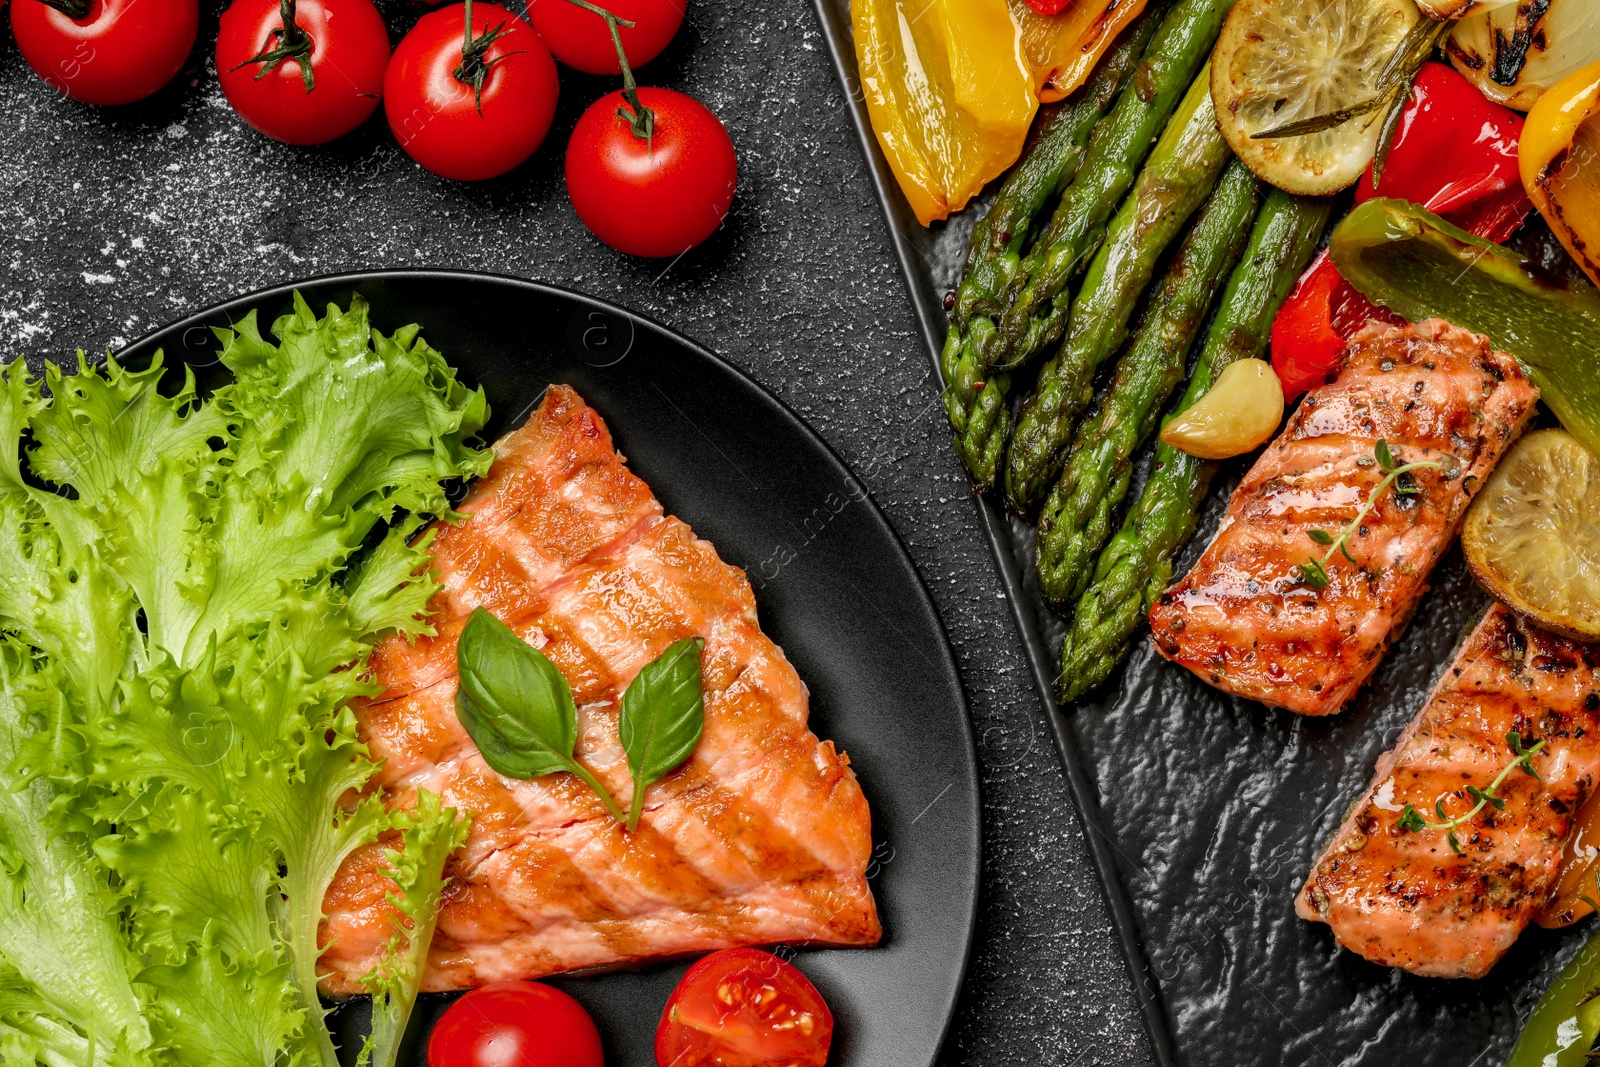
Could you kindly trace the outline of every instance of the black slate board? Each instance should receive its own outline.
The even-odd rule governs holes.
[[[1116,927],[1158,1064],[1191,1066],[1396,1064],[1474,1067],[1503,1061],[1528,1011],[1588,931],[1530,929],[1487,978],[1476,982],[1431,980],[1376,966],[1336,947],[1327,928],[1297,919],[1292,901],[1321,843],[1368,781],[1377,756],[1392,745],[1489,601],[1469,578],[1457,549],[1443,559],[1411,626],[1345,713],[1319,721],[1229,697],[1158,657],[1141,637],[1129,662],[1097,697],[1062,709],[1053,698],[1063,623],[1045,607],[1032,571],[1033,530],[987,497],[975,498]],[[849,0],[814,0],[885,215],[935,374],[948,320],[941,301],[959,282],[971,227],[987,208],[993,189],[950,221],[923,228],[902,196],[869,124],[850,31]],[[1217,481],[1197,534],[1176,569],[1183,574],[1213,535],[1242,465],[1236,461]],[[1526,250],[1548,259],[1548,243],[1533,233]]]
[[[930,1067],[938,1053],[963,981],[976,918],[981,845],[977,767],[967,705],[941,622],[904,548],[853,472],[799,417],[737,369],[677,333],[608,303],[534,282],[459,271],[409,270],[325,277],[239,297],[162,328],[128,346],[117,358],[134,365],[160,351],[198,370],[203,386],[217,364],[213,327],[227,327],[255,309],[264,333],[298,289],[316,310],[359,293],[369,301],[373,326],[386,332],[414,322],[469,384],[484,387],[493,411],[481,436],[491,441],[523,422],[553,381],[571,385],[602,415],[632,470],[648,482],[668,513],[682,518],[750,577],[764,631],[781,646],[811,691],[811,728],[849,755],[872,809],[874,850],[868,873],[886,932],[876,949],[780,949],[820,988],[836,1019],[832,1067]],[[596,1017],[611,1067],[652,1067],[656,1023],[672,989],[692,960],[622,972],[554,980]],[[339,1007],[330,1021],[349,1064],[368,1029],[368,1004],[359,997]],[[413,1064],[423,1067],[427,1029],[454,997],[424,994],[412,1021]]]

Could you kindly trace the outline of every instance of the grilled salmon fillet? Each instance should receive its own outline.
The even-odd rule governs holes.
[[[1352,340],[1337,378],[1308,394],[1282,431],[1235,489],[1219,532],[1187,576],[1159,596],[1149,615],[1157,651],[1227,692],[1311,716],[1337,713],[1361,686],[1414,609],[1435,563],[1454,537],[1470,498],[1531,416],[1538,394],[1511,356],[1493,351],[1486,339],[1434,319],[1416,326],[1367,325]],[[1347,543],[1350,560],[1337,553],[1326,567],[1330,585],[1318,590],[1305,582],[1298,567],[1328,550],[1310,538],[1310,531],[1342,532],[1385,476],[1374,455],[1378,441],[1386,441],[1398,463],[1457,459],[1461,475],[1451,479],[1432,467],[1406,475],[1421,492],[1404,496],[1387,489]]]
[[[1474,630],[1394,749],[1378,759],[1374,780],[1331,838],[1296,900],[1301,918],[1329,923],[1339,944],[1377,963],[1432,977],[1482,977],[1544,906],[1557,885],[1565,844],[1600,772],[1600,649],[1541,631],[1496,604]],[[1430,822],[1439,822],[1434,803],[1441,798],[1450,818],[1472,810],[1468,786],[1486,789],[1515,756],[1506,737],[1515,730],[1524,749],[1546,742],[1531,762],[1538,779],[1516,767],[1496,792],[1507,801],[1503,811],[1491,805],[1455,831],[1464,854],[1454,853],[1443,830],[1402,830],[1397,823],[1408,802]]]
[[[661,507],[646,484],[627,469],[601,419],[569,388],[553,385],[529,422],[495,444],[496,460],[459,509],[469,517],[459,525],[437,525],[433,564],[443,588],[433,598],[435,637],[384,643],[371,662],[381,694],[354,707],[363,740],[382,765],[376,779],[390,805],[409,808],[422,788],[473,816],[470,836],[447,870],[451,876],[423,988],[446,990],[740,945],[786,942],[874,945],[882,932],[866,875],[871,849],[869,808],[846,756],[809,732],[807,689],[780,649],[761,632],[747,578]],[[577,755],[625,809],[631,798],[630,778],[618,733],[618,701],[637,671],[681,637],[702,636],[705,725],[702,739],[689,762],[648,789],[640,830],[629,836],[581,781],[564,773],[519,782],[490,769],[454,715],[456,639],[472,610],[481,605],[552,659],[569,681],[580,713]],[[322,966],[326,993],[354,994],[393,928],[381,853],[375,844],[349,856],[326,895]]]

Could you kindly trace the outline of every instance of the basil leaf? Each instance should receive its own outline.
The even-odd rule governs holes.
[[[479,607],[472,613],[459,639],[457,652],[460,692],[467,700],[457,700],[457,716],[492,768],[508,777],[526,779],[572,769],[577,727],[577,714],[568,683],[554,664],[487,611]]]
[[[507,777],[525,780],[555,771],[566,770],[566,766],[558,761],[552,769],[518,751],[483,717],[463,690],[458,690],[456,697],[456,715],[491,768]]]
[[[692,754],[702,735],[704,720],[701,656],[705,641],[697,637],[677,641],[641,670],[626,689],[621,704],[619,730],[633,782],[633,796],[627,823],[630,833],[638,828],[646,788],[672,771]]]
[[[486,610],[479,608],[473,611],[460,637],[457,652],[459,683],[456,704],[457,717],[491,768],[509,778],[528,779],[562,771],[573,773],[590,787],[615,819],[623,821],[624,815],[596,777],[574,758],[577,730],[577,712],[568,683],[557,667],[542,653],[528,644]]]

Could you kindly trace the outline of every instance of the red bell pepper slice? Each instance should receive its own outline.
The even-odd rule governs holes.
[[[1379,196],[1402,198],[1423,205],[1472,233],[1500,242],[1516,231],[1532,208],[1520,180],[1516,151],[1524,122],[1520,115],[1488,100],[1464,77],[1447,65],[1431,62],[1423,65],[1403,114],[1379,186],[1375,188],[1370,165],[1356,189],[1357,203]],[[1343,279],[1324,251],[1305,274],[1274,321],[1271,360],[1289,400],[1322,383],[1339,368],[1347,339],[1371,318],[1400,323],[1398,315],[1373,305]]]

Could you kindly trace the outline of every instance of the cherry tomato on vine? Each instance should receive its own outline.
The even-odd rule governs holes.
[[[732,203],[737,177],[737,163],[732,140],[716,116],[693,98],[672,90],[641,86],[637,98],[654,126],[649,131],[621,90],[596,100],[580,118],[569,141],[564,170],[569,197],[582,222],[602,241],[624,253],[644,257],[673,257],[704,241],[717,229]]]
[[[428,1042],[427,1067],[603,1067],[603,1055],[599,1035],[591,1018],[575,999],[552,987],[529,981],[497,982],[469,991],[449,1007],[434,1026]]]
[[[527,7],[529,19],[556,59],[570,67],[591,74],[619,74],[620,66],[606,20],[601,16],[569,0],[531,0]],[[686,0],[591,0],[621,20],[634,23],[633,27],[619,26],[619,35],[631,67],[638,67],[657,57],[677,34],[684,17]]]
[[[559,87],[555,64],[533,28],[501,6],[468,1],[425,14],[397,46],[384,79],[385,111],[392,131],[404,150],[423,167],[446,178],[481,181],[508,172],[528,158],[540,145],[554,116]],[[465,31],[470,14],[471,32]]]
[[[750,947],[715,952],[694,964],[673,991],[657,1029],[655,1051],[659,1067],[824,1067],[833,1034],[833,1018],[821,995],[800,971],[772,954]]]
[[[166,85],[180,70],[192,50],[198,30],[198,0],[50,0],[15,0],[11,8],[11,23],[18,48],[28,65],[53,88],[73,99],[94,105],[121,105],[143,99]]]
[[[221,16],[215,56],[220,82],[227,100],[246,123],[270,138],[297,145],[323,144],[350,132],[368,118],[378,105],[390,52],[387,30],[372,0],[236,0]]]

